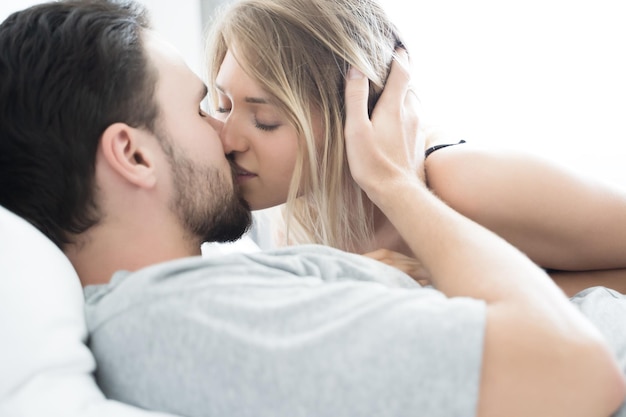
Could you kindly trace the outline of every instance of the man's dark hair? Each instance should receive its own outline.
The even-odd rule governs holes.
[[[95,197],[95,156],[101,135],[109,125],[119,122],[154,132],[158,110],[154,95],[157,79],[156,71],[149,63],[142,40],[142,30],[149,28],[146,10],[137,4],[129,1],[95,0],[71,0],[41,4],[13,14],[0,25],[0,204],[31,222],[60,247],[70,242],[70,234],[81,233],[99,222],[99,215]]]

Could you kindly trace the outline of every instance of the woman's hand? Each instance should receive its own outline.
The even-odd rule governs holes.
[[[428,272],[418,260],[412,257],[409,257],[400,253],[386,249],[380,249],[364,254],[366,256],[396,268],[410,276],[421,285],[430,285],[430,279]]]

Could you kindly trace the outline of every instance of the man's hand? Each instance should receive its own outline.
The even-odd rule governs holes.
[[[418,133],[417,98],[410,89],[410,79],[408,57],[406,51],[399,49],[383,92],[369,120],[367,111],[368,81],[355,67],[351,69],[346,81],[346,116],[345,131],[347,156],[353,178],[368,194],[376,204],[376,190],[380,189],[385,183],[403,178],[415,181],[418,177],[423,179],[423,138]]]

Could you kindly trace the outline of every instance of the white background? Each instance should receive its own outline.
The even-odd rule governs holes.
[[[626,155],[626,5],[623,0],[473,0],[425,0],[412,3],[411,12],[406,11],[406,2],[399,0],[386,0],[388,10],[408,38],[417,87],[427,113],[459,137],[490,146],[515,147],[553,156],[581,170],[604,176],[626,186],[626,169],[623,162]]]
[[[626,11],[623,0],[424,0],[412,1],[409,12],[407,0],[381,0],[405,35],[411,54],[416,86],[428,118],[435,121],[456,137],[488,146],[516,148],[547,155],[591,174],[601,176],[626,186],[626,169],[623,162],[626,152]],[[202,76],[202,58],[200,5],[198,0],[144,0],[153,13],[154,24],[181,52],[192,68]],[[3,0],[0,6],[0,20],[10,12],[37,2],[30,0]]]

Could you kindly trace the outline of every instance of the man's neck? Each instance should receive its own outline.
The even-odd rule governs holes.
[[[64,251],[75,268],[83,286],[103,284],[107,284],[114,273],[121,270],[134,271],[154,264],[201,254],[200,244],[162,229],[160,234],[155,230],[141,230],[136,227],[115,228],[96,226],[91,231],[80,236],[77,243],[67,246]]]

